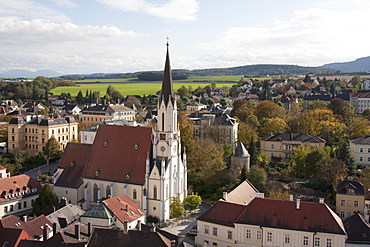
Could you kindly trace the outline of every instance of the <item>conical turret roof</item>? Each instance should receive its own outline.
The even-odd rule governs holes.
[[[242,143],[243,142],[238,142],[237,147],[235,149],[234,156],[237,157],[250,157],[250,155],[246,148],[245,147]]]
[[[167,50],[165,66],[164,71],[164,75],[162,85],[162,89],[161,100],[164,100],[166,106],[169,104],[167,103],[171,100],[173,104],[174,102],[174,92],[172,82],[172,76],[170,63],[169,52],[169,45],[167,42]]]

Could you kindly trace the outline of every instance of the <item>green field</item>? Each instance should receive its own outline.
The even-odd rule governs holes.
[[[161,89],[161,82],[145,83],[120,83],[114,84],[113,80],[108,80],[113,83],[104,83],[84,84],[80,84],[75,87],[58,87],[51,90],[52,93],[59,95],[62,93],[69,93],[73,96],[76,96],[80,90],[85,95],[86,90],[93,91],[99,91],[102,97],[106,94],[107,85],[111,85],[123,95],[125,96],[130,95],[145,95],[154,94]],[[194,82],[195,83],[183,82],[185,83],[179,82],[175,82],[173,86],[175,91],[183,85],[187,87],[190,85],[195,89],[199,86],[204,87],[211,84],[210,82],[206,83]],[[216,81],[216,86],[219,87],[226,86],[231,87],[234,83],[217,83]]]

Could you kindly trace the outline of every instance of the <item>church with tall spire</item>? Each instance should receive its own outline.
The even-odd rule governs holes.
[[[152,127],[108,125],[101,124],[97,130],[93,144],[69,143],[59,163],[54,182],[54,190],[59,198],[66,198],[69,203],[76,204],[87,210],[96,206],[104,199],[124,194],[133,200],[145,211],[147,216],[157,217],[162,222],[170,218],[170,206],[172,198],[176,197],[183,201],[187,195],[187,172],[186,155],[181,146],[181,137],[177,121],[177,107],[172,80],[168,42],[162,87],[157,106],[157,113],[152,120]]]

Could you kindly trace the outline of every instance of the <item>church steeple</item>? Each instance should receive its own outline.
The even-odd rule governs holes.
[[[174,103],[174,92],[172,82],[172,76],[170,63],[169,52],[169,45],[167,40],[167,50],[165,66],[164,71],[164,75],[162,85],[162,91],[161,100],[164,100],[165,105],[167,106],[169,101],[171,100],[172,103]]]

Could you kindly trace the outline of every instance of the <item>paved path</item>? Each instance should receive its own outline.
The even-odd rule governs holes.
[[[51,162],[49,165],[45,164],[41,166],[34,168],[24,173],[34,179],[37,179],[38,171],[40,170],[41,173],[45,173],[50,172],[53,174],[55,171],[58,165],[59,161],[55,161],[57,162]]]

